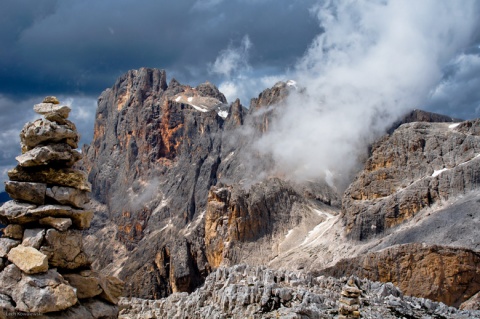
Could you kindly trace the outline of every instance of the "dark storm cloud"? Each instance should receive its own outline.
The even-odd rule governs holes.
[[[309,9],[316,1],[312,0],[289,1],[285,0],[183,0],[179,1],[155,0],[78,1],[70,0],[4,0],[0,13],[0,179],[5,180],[6,169],[15,165],[14,157],[19,153],[19,132],[24,123],[39,117],[32,110],[33,104],[38,103],[47,95],[56,95],[61,102],[72,106],[71,119],[75,122],[82,137],[81,143],[89,143],[92,135],[96,99],[104,89],[112,86],[117,77],[129,70],[144,67],[165,68],[169,78],[175,77],[183,83],[194,85],[209,80],[219,85],[223,79],[222,75],[211,71],[210,67],[222,50],[236,46],[247,36],[253,43],[248,55],[248,66],[254,69],[253,75],[283,74],[286,68],[292,67],[301,56],[320,29],[316,18],[310,14]]]
[[[8,1],[2,6],[1,21],[1,35],[0,86],[1,94],[15,96],[49,92],[96,95],[105,88],[110,86],[118,76],[128,70],[145,66],[164,68],[185,82],[204,82],[206,73],[206,65],[213,60],[221,49],[248,34],[254,44],[250,62],[254,67],[263,68],[274,66],[281,69],[293,64],[304,51],[319,29],[317,21],[310,14],[308,9],[314,1],[251,1],[245,0],[223,1],[161,1],[155,0],[133,1],[126,0],[108,1],[87,0],[83,1],[63,0],[59,1],[35,2],[33,6],[31,1]]]

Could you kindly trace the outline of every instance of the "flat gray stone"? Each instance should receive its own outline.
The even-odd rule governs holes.
[[[53,113],[58,115],[66,119],[68,116],[71,110],[71,108],[65,105],[56,104],[50,103],[41,103],[34,105],[34,111],[39,114],[44,115]]]
[[[45,197],[47,186],[45,183],[19,182],[15,181],[7,181],[5,184],[5,190],[9,195],[13,199],[20,201],[41,205],[45,204]]]

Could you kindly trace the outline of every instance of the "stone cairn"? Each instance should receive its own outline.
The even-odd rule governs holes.
[[[19,164],[8,172],[10,181],[5,183],[5,189],[12,199],[0,207],[0,223],[6,225],[0,240],[0,319],[7,318],[117,318],[118,312],[117,303],[123,289],[123,282],[115,277],[104,276],[92,270],[91,263],[83,249],[81,230],[89,228],[94,212],[85,208],[89,201],[88,193],[91,189],[86,173],[72,166],[83,157],[77,150],[79,138],[75,125],[67,119],[71,109],[67,106],[62,106],[55,97],[46,97],[43,102],[34,106],[34,111],[44,117],[26,124],[20,134],[22,154],[16,158]]]
[[[356,318],[360,318],[359,306],[360,302],[359,303],[359,298],[361,291],[357,286],[353,277],[348,279],[347,284],[343,288],[341,292],[341,297],[339,300],[339,314],[338,319]]]

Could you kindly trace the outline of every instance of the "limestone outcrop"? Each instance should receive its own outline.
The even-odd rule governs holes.
[[[23,155],[17,157],[18,166],[9,171],[10,181],[6,182],[6,191],[12,200],[5,203],[0,207],[0,222],[7,225],[0,240],[0,318],[28,318],[33,315],[37,318],[80,318],[77,313],[83,313],[82,318],[116,318],[118,311],[116,304],[123,288],[123,282],[99,274],[90,270],[91,263],[83,248],[81,229],[89,228],[93,212],[84,208],[87,202],[90,185],[87,181],[85,173],[73,166],[81,157],[79,152],[75,150],[79,137],[74,124],[67,119],[70,111],[68,106],[60,105],[55,97],[48,97],[40,104],[35,105],[34,110],[45,118],[26,124],[20,135]]]
[[[119,319],[167,318],[178,319],[228,318],[237,319],[284,318],[295,319],[310,318],[314,319],[329,318],[356,318],[360,312],[362,318],[392,319],[397,318],[442,318],[455,319],[480,318],[480,311],[459,310],[431,300],[406,296],[396,287],[390,283],[381,283],[355,277],[334,278],[321,276],[315,277],[308,273],[300,271],[288,271],[272,270],[261,266],[257,267],[242,265],[227,268],[221,267],[207,277],[204,285],[191,294],[183,293],[176,293],[160,300],[148,300],[136,298],[122,298],[119,304],[120,310]],[[346,307],[341,305],[345,303],[352,303],[351,316],[344,315]]]
[[[443,200],[444,201],[480,188],[480,124],[480,119],[453,124],[416,122],[404,124],[391,134],[378,141],[372,148],[372,153],[365,166],[345,192],[342,204],[342,212],[346,231],[351,239],[364,240],[379,235],[413,217],[421,210]]]
[[[323,275],[341,277],[352,274],[375,281],[390,282],[399,287],[405,294],[440,301],[448,305],[459,307],[464,302],[480,291],[480,253],[467,249],[437,246],[429,246],[416,243],[396,246],[376,252],[372,252],[353,258],[349,258],[342,260],[335,265],[316,273]]]

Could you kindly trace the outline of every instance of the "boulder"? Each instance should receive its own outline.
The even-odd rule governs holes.
[[[75,163],[81,158],[81,154],[66,143],[57,144],[42,146],[38,146],[28,151],[21,155],[16,157],[16,159],[21,167],[26,167],[41,166],[50,164],[51,163],[59,163],[69,167]]]
[[[86,270],[79,273],[62,274],[63,276],[69,283],[72,286],[77,289],[77,298],[81,299],[90,298],[94,297],[102,293],[103,291],[100,285],[100,281],[97,274],[94,271]]]
[[[5,184],[5,190],[11,198],[19,201],[31,203],[39,205],[43,205],[45,202],[45,196],[47,185],[43,183],[22,182],[12,181],[7,181]]]
[[[20,244],[20,241],[8,238],[0,238],[0,258],[6,257],[10,250]]]
[[[54,200],[63,205],[70,205],[79,208],[83,208],[85,204],[89,201],[89,196],[88,198],[87,192],[79,190],[75,188],[55,186],[51,188],[48,188],[46,192],[46,196]]]
[[[82,239],[82,232],[75,230],[69,230],[62,232],[52,229],[47,229],[45,237],[45,243],[40,249],[41,252],[48,256],[48,261],[51,266],[70,270],[91,265],[87,256],[83,250]]]
[[[11,295],[16,304],[16,309],[20,311],[38,313],[45,313],[63,310],[76,304],[78,300],[75,293],[75,289],[69,285],[57,271],[50,269],[46,274],[28,275],[22,275],[21,281],[16,284]]]
[[[54,185],[71,187],[90,192],[91,190],[91,186],[89,182],[86,173],[82,171],[70,168],[64,168],[54,169],[50,167],[29,168],[25,168],[18,166],[8,171],[9,178],[13,181],[32,182],[52,184]]]
[[[44,218],[43,218],[39,221],[41,225],[44,225],[52,227],[60,231],[66,231],[72,224],[72,220],[69,218],[60,218],[50,217],[46,217]]]
[[[71,110],[71,108],[65,105],[56,104],[50,103],[44,103],[46,102],[34,105],[34,111],[39,114],[44,115],[51,114],[53,113],[58,115],[66,119],[68,116]]]
[[[47,144],[52,143],[65,142],[73,148],[77,148],[78,144],[79,136],[74,125],[71,125],[71,122],[64,125],[59,124],[55,122],[52,122],[46,119],[39,119],[37,120],[26,124],[20,133],[20,137],[22,145],[22,151],[28,151],[41,144]]]
[[[11,224],[6,227],[3,230],[4,237],[7,237],[13,239],[21,240],[23,237],[23,228],[21,225],[15,224]]]
[[[37,228],[33,229],[25,229],[22,244],[24,246],[29,246],[34,248],[39,249],[43,241],[45,234],[45,229],[41,228]]]
[[[45,272],[48,270],[48,265],[47,256],[35,249],[36,248],[20,245],[10,250],[8,254],[8,260],[14,264],[26,274],[33,274]]]

